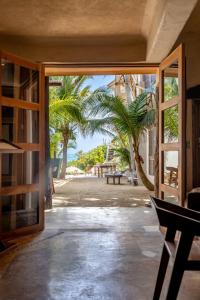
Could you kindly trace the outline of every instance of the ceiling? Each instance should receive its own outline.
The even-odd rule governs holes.
[[[69,0],[65,1],[51,0],[28,0],[16,0],[12,1],[12,5],[9,6],[7,0],[0,0],[1,6],[0,31],[3,35],[18,36],[27,39],[42,41],[43,37],[47,41],[51,42],[60,38],[65,39],[73,39],[87,37],[96,37],[125,36],[141,36],[141,27],[144,15],[145,7],[147,0],[125,0],[121,1],[105,0]]]
[[[197,0],[124,0],[122,1],[114,0],[23,0],[0,0],[1,13],[0,24],[0,47],[4,50],[6,50],[35,61],[46,62],[98,62],[102,63],[109,62],[158,62],[172,47],[177,37],[191,13],[197,1]],[[165,49],[164,54],[161,50],[163,42]],[[159,49],[159,58],[155,49]],[[162,32],[166,33],[165,38]]]

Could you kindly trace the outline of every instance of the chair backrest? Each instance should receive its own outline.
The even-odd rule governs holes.
[[[200,213],[190,209],[181,207],[177,205],[168,202],[151,196],[151,200],[156,211],[159,221],[160,225],[164,227],[171,228],[171,229],[183,232],[187,232],[197,236],[200,236]]]
[[[200,212],[200,192],[192,192],[188,193],[188,208],[196,211]]]

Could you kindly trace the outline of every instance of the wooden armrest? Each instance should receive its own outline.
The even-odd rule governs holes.
[[[155,206],[162,209],[166,210],[173,213],[178,214],[182,216],[200,221],[200,212],[195,211],[190,209],[179,206],[175,204],[170,203],[166,201],[164,201],[160,199],[150,196],[152,201],[154,205]]]

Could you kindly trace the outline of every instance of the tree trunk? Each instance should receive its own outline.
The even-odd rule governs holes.
[[[67,164],[67,150],[68,142],[68,138],[66,134],[63,134],[63,151],[62,149],[63,154],[62,165],[60,175],[60,179],[65,179]]]
[[[154,186],[147,177],[142,167],[139,153],[137,149],[135,149],[135,158],[137,167],[137,171],[142,181],[142,182],[147,189],[151,191],[154,191]]]
[[[133,99],[133,97],[137,96],[135,94],[133,95],[133,90],[132,91],[130,85],[131,79],[131,75],[123,75],[124,79],[126,95],[127,104],[128,104],[132,103]],[[133,144],[132,137],[130,136],[128,137],[129,141],[130,152],[131,168],[131,183],[134,184],[135,184],[135,180],[134,179],[136,174],[135,169],[134,149]]]

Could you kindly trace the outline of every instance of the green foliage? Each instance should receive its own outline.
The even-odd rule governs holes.
[[[143,183],[149,190],[153,190],[154,188],[153,184],[149,180],[146,175],[142,167],[141,162],[139,150],[139,146],[141,139],[142,134],[153,126],[155,122],[155,109],[153,105],[153,95],[150,93],[143,93],[136,97],[131,103],[127,104],[119,97],[113,96],[106,93],[102,98],[102,93],[100,90],[99,96],[97,95],[91,104],[94,108],[93,110],[95,114],[102,116],[97,121],[93,120],[93,124],[89,124],[93,126],[94,130],[99,127],[104,129],[109,132],[117,134],[123,144],[124,138],[131,137],[133,144],[135,159],[137,166],[137,170]]]
[[[85,120],[83,112],[84,101],[89,93],[89,87],[81,87],[87,78],[86,76],[68,76],[62,78],[62,83],[61,87],[51,88],[50,91],[50,105],[49,109],[50,113],[50,128],[53,128],[55,131],[63,133],[65,131],[74,136],[73,132],[80,126],[84,124]]]
[[[82,170],[85,171],[89,170],[90,168],[99,163],[103,163],[105,161],[106,155],[107,146],[105,145],[101,145],[85,153],[81,151],[77,153],[77,160],[72,161],[68,163],[69,166],[73,166],[77,167]]]
[[[176,77],[166,77],[164,80],[164,97],[165,101],[167,101],[174,97],[178,95],[178,82]]]
[[[164,133],[167,140],[172,140],[177,138],[178,136],[178,107],[177,105],[175,106],[165,110],[164,115],[164,127],[165,131]],[[164,97],[165,101],[167,101],[178,95],[178,85],[177,78],[173,77],[167,77],[169,78],[165,78],[164,87]]]
[[[85,100],[89,94],[89,86],[83,87],[84,83],[88,77],[86,76],[68,76],[64,77],[53,77],[53,80],[57,80],[61,81],[61,86],[57,87],[51,87],[49,92],[50,98],[49,113],[50,135],[50,148],[51,156],[57,154],[58,150],[58,144],[62,145],[63,157],[63,168],[62,173],[65,174],[64,168],[66,168],[66,164],[67,148],[75,145],[76,135],[78,130],[82,130],[86,124],[86,120],[84,114]]]
[[[130,152],[127,148],[121,147],[117,148],[115,148],[114,151],[114,156],[118,158],[119,160],[120,169],[124,170],[124,169],[128,167],[130,170],[131,168],[131,163]]]
[[[177,105],[165,110],[164,115],[164,125],[165,131],[164,133],[167,140],[173,140],[177,138],[178,136],[178,107]]]
[[[139,147],[140,138],[141,136],[147,128],[151,128],[153,126],[155,119],[155,110],[150,104],[152,95],[148,93],[143,93],[136,97],[134,101],[127,105],[120,97],[112,96],[107,93],[103,95],[103,91],[99,91],[99,96],[97,93],[95,98],[92,99],[91,104],[93,106],[93,110],[94,115],[98,115],[102,117],[97,119],[93,119],[89,126],[91,126],[90,130],[95,132],[97,128],[102,128],[110,133],[127,138],[127,136],[132,136],[135,147]]]
[[[62,144],[62,165],[60,174],[60,178],[64,179],[66,171],[67,163],[67,151],[69,143],[76,140],[76,135],[78,130],[83,130],[85,126],[86,122],[85,114],[85,100],[89,94],[89,86],[84,87],[83,85],[88,77],[86,76],[66,76],[61,78],[61,86],[56,88],[52,88],[50,91],[49,119],[50,128],[50,132],[58,133],[63,137],[60,141]]]
[[[58,154],[59,150],[59,145],[61,141],[62,137],[61,138],[61,133],[59,132],[53,132],[55,133],[51,133],[50,136],[50,157],[52,158],[56,158]]]

